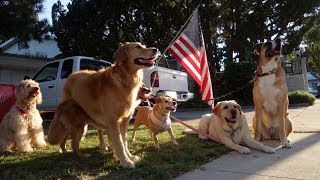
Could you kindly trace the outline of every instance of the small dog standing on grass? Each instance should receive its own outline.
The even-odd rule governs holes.
[[[40,104],[42,101],[42,95],[38,83],[32,80],[22,80],[15,88],[15,93],[16,101],[10,110],[5,116],[2,121],[0,125],[0,151],[2,152],[11,150],[16,148],[17,151],[22,152],[29,152],[33,151],[33,148],[40,148],[46,145],[46,143],[44,139],[44,135],[42,123],[42,119],[39,112],[36,108],[36,104]]]
[[[156,104],[152,107],[147,106],[137,107],[137,112],[134,124],[134,128],[133,132],[132,141],[135,141],[136,129],[142,124],[144,124],[150,131],[152,139],[155,141],[155,148],[160,149],[160,146],[158,141],[157,134],[166,131],[168,132],[171,138],[172,142],[176,145],[178,145],[177,141],[175,140],[173,132],[171,126],[170,112],[175,112],[176,110],[177,104],[175,100],[168,96],[162,96],[155,99]]]

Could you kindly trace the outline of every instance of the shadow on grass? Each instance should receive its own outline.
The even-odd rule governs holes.
[[[133,154],[140,156],[141,160],[137,163],[135,169],[123,169],[118,162],[114,159],[112,151],[100,151],[98,147],[98,140],[96,131],[90,131],[87,135],[85,141],[81,142],[81,150],[86,153],[90,153],[92,156],[88,158],[80,158],[72,152],[64,154],[57,152],[59,146],[47,146],[43,149],[28,154],[18,153],[14,153],[0,154],[0,179],[18,179],[22,178],[49,179],[54,179],[61,178],[66,179],[91,178],[126,179],[170,179],[200,166],[230,151],[222,145],[208,140],[201,140],[196,136],[189,135],[189,136],[182,135],[181,131],[185,128],[180,126],[174,126],[174,130],[179,146],[173,145],[170,140],[168,133],[166,132],[159,134],[160,150],[154,148],[154,143],[151,139],[148,130],[142,127],[137,131],[136,141],[131,143],[132,128],[128,129],[129,149]]]

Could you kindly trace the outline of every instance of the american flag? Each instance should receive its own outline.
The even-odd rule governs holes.
[[[212,107],[214,103],[213,97],[212,86],[209,69],[207,61],[207,57],[202,33],[200,26],[198,11],[198,7],[194,13],[190,20],[190,21],[184,30],[168,49],[171,53],[179,62],[183,67],[192,77],[200,86],[200,92],[202,95],[202,100],[206,100],[208,104]]]

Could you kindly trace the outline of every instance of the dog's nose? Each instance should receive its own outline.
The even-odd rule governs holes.
[[[176,101],[173,101],[173,105],[175,106],[177,104]]]
[[[153,52],[156,53],[158,52],[158,49],[157,48],[153,48]]]
[[[34,88],[36,91],[40,89],[38,87],[34,87]]]
[[[232,116],[232,118],[236,118],[237,112],[235,109],[231,109],[230,112]]]

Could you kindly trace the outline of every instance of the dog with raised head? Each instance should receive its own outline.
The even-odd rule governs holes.
[[[171,138],[172,142],[176,145],[178,145],[177,141],[175,140],[173,132],[171,126],[170,112],[175,112],[177,107],[177,104],[175,100],[168,96],[160,96],[155,99],[156,104],[152,107],[146,106],[137,107],[137,112],[136,117],[134,122],[134,126],[132,138],[132,141],[135,141],[136,131],[139,126],[143,124],[147,127],[150,131],[151,136],[155,143],[155,148],[160,149],[160,146],[158,141],[157,134],[166,131],[168,132]]]
[[[282,43],[280,39],[257,44],[254,47],[255,51],[259,56],[259,62],[255,78],[253,90],[253,97],[255,108],[255,114],[253,120],[253,127],[255,135],[255,140],[259,141],[262,139],[271,139],[280,140],[283,148],[291,148],[290,140],[288,138],[289,134],[293,131],[292,123],[288,115],[288,107],[289,103],[288,96],[288,91],[285,79],[285,72],[281,65],[281,57]]]
[[[222,101],[217,103],[213,110],[213,114],[206,114],[201,117],[199,124],[198,130],[220,139],[221,143],[227,147],[231,149],[235,150],[243,154],[247,154],[252,151],[248,148],[252,148],[263,151],[267,153],[275,153],[275,149],[264,145],[261,143],[252,139],[245,115],[243,114],[241,106],[234,100],[228,101]],[[183,132],[185,134],[192,134],[196,133],[188,129]],[[204,139],[208,139],[200,134],[198,138]],[[241,143],[249,147],[246,147],[239,144]]]
[[[33,151],[33,148],[40,148],[46,145],[46,140],[45,142],[42,123],[43,121],[38,110],[37,111],[36,105],[42,103],[42,96],[39,85],[38,83],[32,80],[22,80],[15,88],[15,96],[16,100],[15,104],[11,107],[10,111],[4,116],[3,120],[0,124],[0,151],[2,152],[6,151],[15,150],[15,149],[20,152],[29,152]]]
[[[79,104],[72,99],[69,99],[59,104],[57,108],[54,116],[49,127],[48,136],[48,142],[53,145],[60,144],[60,148],[61,152],[65,153],[67,152],[66,147],[66,141],[71,137],[71,144],[73,151],[81,157],[90,157],[90,154],[85,154],[79,149],[79,145],[81,138],[85,135],[86,127],[89,124],[94,125],[98,125],[94,121],[82,108]],[[143,82],[138,93],[137,100],[134,105],[137,106],[143,101],[148,99],[152,89],[146,87]],[[101,124],[95,128],[102,128],[97,130],[98,132],[100,147],[101,150],[108,150],[107,145],[104,140],[103,135],[103,128]]]
[[[110,140],[115,157],[119,160],[122,166],[128,168],[135,168],[135,161],[139,161],[139,157],[131,154],[128,148],[127,139],[127,130],[130,118],[135,109],[135,105],[139,89],[142,83],[143,75],[143,69],[151,67],[155,64],[155,60],[158,54],[158,49],[154,48],[148,48],[140,43],[136,42],[122,44],[114,55],[115,62],[111,67],[99,70],[100,71],[91,71],[85,70],[71,74],[66,81],[63,90],[62,103],[70,99],[75,101],[93,121],[92,124],[100,129],[105,129]]]

